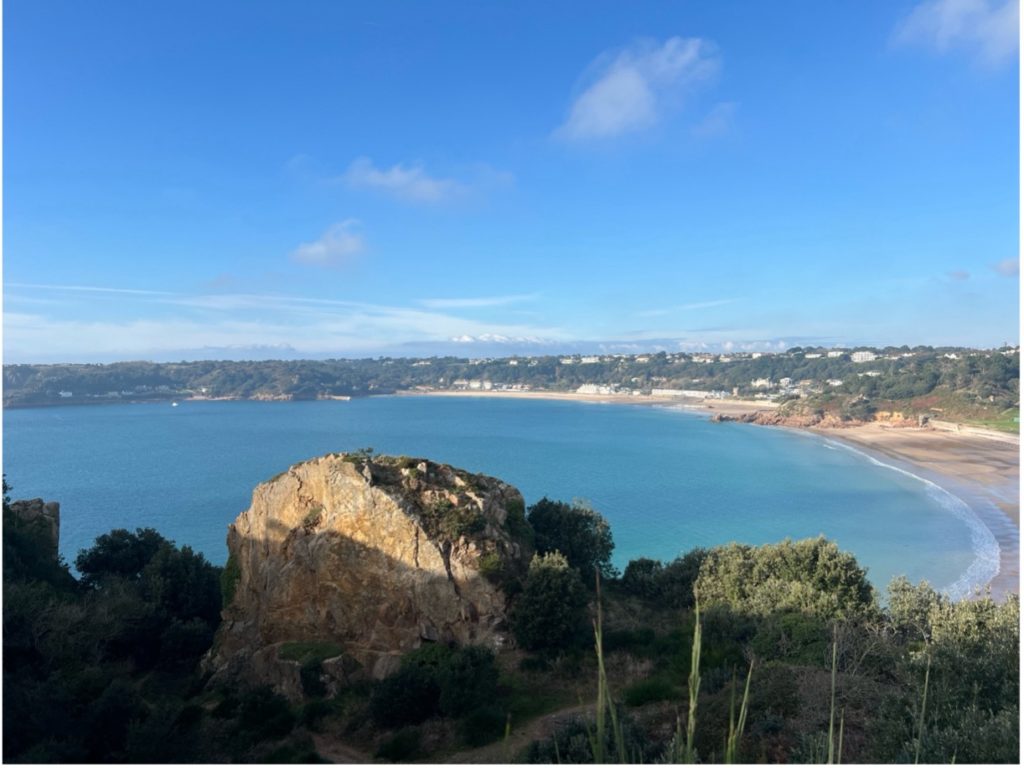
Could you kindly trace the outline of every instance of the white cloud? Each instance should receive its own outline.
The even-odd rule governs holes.
[[[999,274],[1006,277],[1015,277],[1019,275],[1019,259],[1005,259],[993,265],[993,269]]]
[[[453,179],[430,176],[420,165],[407,166],[400,163],[385,169],[376,167],[370,158],[360,157],[351,164],[342,178],[344,182],[353,187],[379,190],[401,199],[414,202],[435,203],[446,201],[464,192],[466,188],[463,184]]]
[[[727,298],[696,302],[655,309],[651,309],[636,313],[637,317],[657,317],[670,315],[680,312],[713,308],[734,303],[739,299],[731,298]]]
[[[97,287],[85,305],[63,300],[71,286],[49,286],[29,294],[63,299],[34,311],[7,311],[3,318],[5,359],[23,361],[46,359],[87,360],[119,356],[123,359],[145,358],[175,351],[214,348],[289,347],[301,354],[351,354],[377,350],[401,343],[445,341],[462,336],[483,339],[567,339],[566,331],[556,327],[512,322],[482,322],[443,312],[415,308],[290,295],[226,293],[216,294],[113,292]],[[10,298],[20,299],[18,290],[8,284]],[[109,301],[95,301],[106,293]]]
[[[540,297],[538,293],[488,297],[462,298],[451,298],[443,299],[439,298],[423,299],[418,301],[419,304],[430,309],[482,308],[487,307],[505,306],[511,304],[533,301]]]
[[[555,131],[556,136],[570,140],[611,138],[650,127],[658,121],[682,87],[704,80],[717,71],[719,62],[713,45],[699,38],[672,37],[660,44],[652,41],[640,41],[615,55],[606,52],[591,65],[587,85],[572,103],[566,122]]]
[[[929,0],[918,4],[896,29],[894,40],[897,44],[914,44],[924,45],[942,54],[957,48],[967,50],[980,62],[988,66],[998,66],[1013,59],[1018,49],[1019,8],[1017,0],[994,1],[986,0]]]
[[[738,106],[737,102],[719,102],[712,108],[704,118],[693,127],[692,132],[696,135],[702,137],[711,137],[728,133],[733,127]]]
[[[366,249],[363,237],[353,230],[358,227],[359,222],[354,219],[349,219],[332,226],[316,241],[299,245],[291,254],[292,260],[304,264],[327,267],[341,266]]]

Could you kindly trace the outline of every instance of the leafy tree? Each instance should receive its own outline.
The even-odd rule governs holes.
[[[555,650],[571,645],[580,635],[584,628],[585,610],[587,603],[586,592],[578,571],[571,567],[565,557],[560,552],[553,552],[543,555],[535,555],[530,564],[525,587],[515,603],[511,619],[514,633],[520,644],[530,650]]]
[[[558,551],[564,556],[570,566],[578,571],[586,584],[590,583],[595,567],[606,578],[613,577],[615,573],[611,563],[611,556],[614,546],[611,530],[605,518],[594,510],[575,502],[571,505],[564,502],[552,501],[545,497],[529,508],[528,519],[535,533],[535,541],[538,554],[544,554]]]
[[[125,529],[116,529],[98,537],[93,547],[81,551],[75,560],[75,565],[82,577],[81,582],[88,586],[94,586],[106,576],[116,576],[129,579],[138,579],[144,568],[167,542],[165,538],[152,528],[141,528],[132,533]]]

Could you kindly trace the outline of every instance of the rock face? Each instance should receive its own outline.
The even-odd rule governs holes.
[[[354,676],[383,677],[396,668],[401,655],[428,641],[461,644],[486,644],[496,649],[509,642],[506,625],[507,597],[499,585],[524,573],[533,551],[520,491],[500,481],[420,459],[333,454],[298,464],[255,489],[251,505],[229,528],[226,590],[232,598],[223,611],[224,620],[206,665],[218,675],[241,675],[256,683],[269,683],[293,698],[299,695],[299,663],[279,658],[300,643],[343,649],[320,665],[329,685],[343,685]]]
[[[718,413],[711,417],[712,422],[732,422],[751,423],[760,425],[802,427],[816,427],[826,429],[839,429],[862,425],[864,421],[854,420],[843,420],[831,413],[819,414],[785,414],[774,411],[756,411],[756,412],[733,415]]]
[[[30,524],[36,525],[48,535],[48,539],[52,546],[52,553],[54,560],[58,558],[59,544],[60,516],[60,507],[58,502],[45,502],[40,498],[12,501],[9,506],[12,513],[20,519]]]

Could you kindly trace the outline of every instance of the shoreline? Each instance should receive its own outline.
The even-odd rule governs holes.
[[[923,427],[892,427],[876,422],[840,428],[788,426],[781,427],[836,441],[898,471],[906,472],[936,486],[964,504],[994,538],[999,548],[998,572],[982,589],[989,589],[994,600],[1004,600],[1009,593],[1020,595],[1019,436],[976,428],[959,432]],[[688,412],[737,416],[757,410],[774,410],[775,404],[758,401],[723,400],[687,401],[680,398],[625,395],[584,395],[570,392],[446,391],[406,391],[395,394],[401,396],[516,398],[638,405],[672,405]]]

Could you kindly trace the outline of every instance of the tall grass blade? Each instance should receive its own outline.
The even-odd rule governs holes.
[[[733,718],[733,707],[731,701],[730,712],[730,725],[725,754],[725,763],[731,764],[736,762],[739,742],[742,737],[747,717],[748,709],[750,686],[754,664],[751,662],[746,680],[743,696],[740,707],[738,721],[734,727]]]
[[[915,754],[914,765],[918,764],[924,735],[925,725],[925,717],[930,671],[930,653],[926,658],[926,670],[918,728],[915,750]]]
[[[688,680],[689,704],[686,732],[685,763],[696,763],[696,753],[694,743],[697,715],[698,698],[700,683],[700,677],[699,666],[701,650],[701,630],[699,602],[695,606],[693,646],[691,656],[691,668]]]
[[[827,745],[827,764],[833,764],[835,760],[834,725],[835,699],[837,659],[837,640],[835,636],[836,632],[834,628],[834,635],[832,659],[831,680],[830,711],[828,736]]]
[[[845,708],[841,709],[837,756],[836,763],[841,765],[842,756],[844,727]]]
[[[602,764],[607,762],[606,744],[609,721],[619,763],[628,763],[629,759],[625,745],[624,733],[607,680],[607,675],[603,655],[603,617],[600,588],[600,573],[595,568],[595,577],[597,601],[597,617],[594,623],[595,645],[598,667],[598,686],[595,713],[595,733],[591,735],[588,728],[588,734],[595,763]]]

